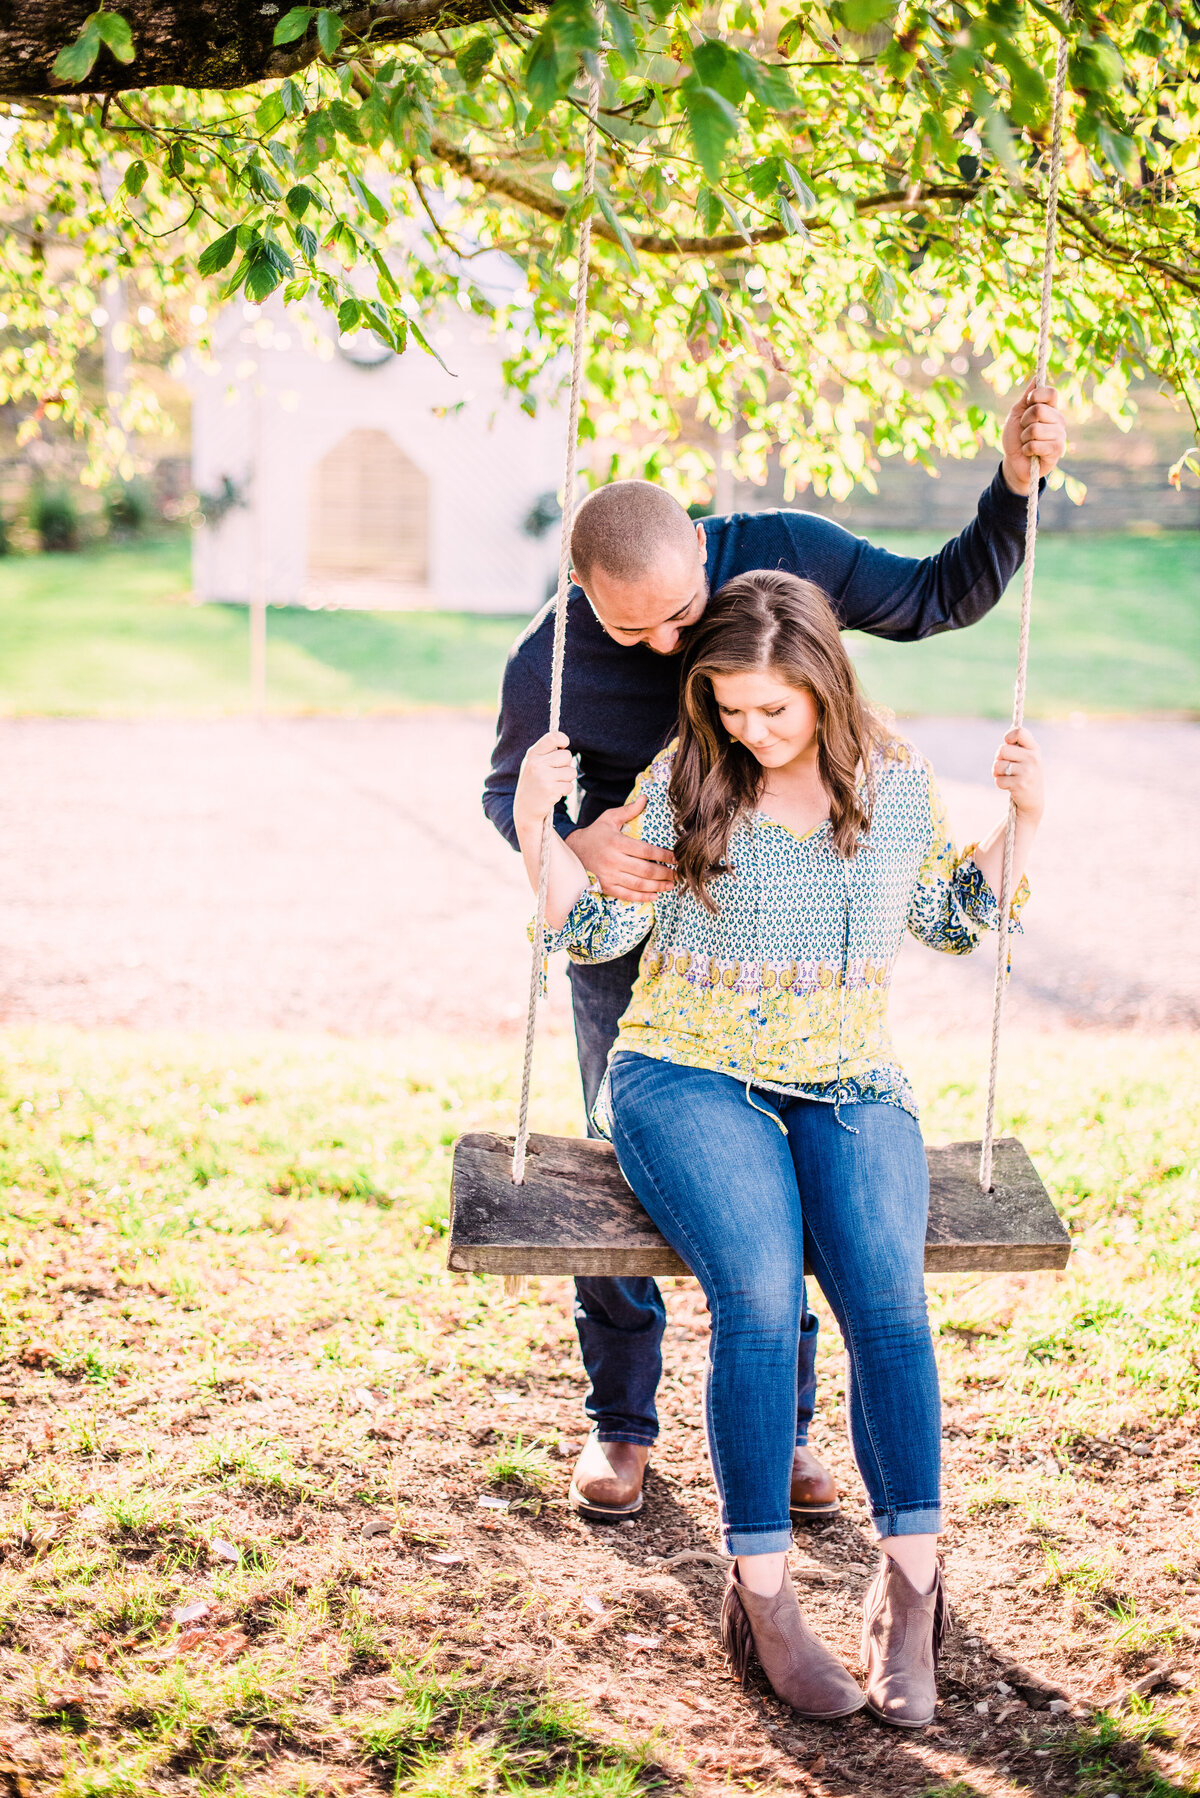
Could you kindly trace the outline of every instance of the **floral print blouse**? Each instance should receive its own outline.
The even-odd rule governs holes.
[[[710,882],[715,916],[682,886],[640,905],[608,899],[591,884],[580,896],[560,931],[546,933],[547,950],[565,948],[577,962],[602,962],[625,954],[648,936],[637,980],[613,1049],[730,1074],[748,1085],[841,1105],[870,1101],[893,1104],[917,1116],[915,1099],[895,1057],[885,1019],[893,965],[906,930],[935,950],[968,954],[997,920],[998,902],[972,857],[973,844],[960,854],[951,841],[943,804],[925,759],[905,740],[887,735],[873,751],[874,804],[870,830],[851,860],[836,854],[827,821],[802,837],[758,810],[741,818],[730,837],[725,870]],[[633,793],[645,797],[645,808],[626,830],[661,847],[673,847],[676,833],[667,792],[676,744],[670,744],[639,777]],[[607,1081],[595,1111],[598,1128],[607,1125]],[[1029,889],[1023,880],[1011,906],[1014,926]]]

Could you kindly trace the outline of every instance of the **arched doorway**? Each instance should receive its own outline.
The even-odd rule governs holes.
[[[356,581],[385,582],[408,587],[424,587],[428,581],[429,485],[427,477],[383,430],[360,428],[347,433],[316,465],[311,477],[309,517],[308,574],[314,586]]]

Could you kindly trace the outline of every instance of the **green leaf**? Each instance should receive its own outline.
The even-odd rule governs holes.
[[[1015,150],[1013,137],[1007,118],[986,100],[982,125],[983,137],[1001,165],[1010,184],[1018,187],[1021,182],[1021,171]]]
[[[327,111],[321,109],[309,114],[302,128],[297,147],[297,167],[301,173],[310,173],[332,154],[336,146],[335,131]]]
[[[1031,7],[1040,16],[1061,36],[1069,35],[1068,25],[1062,13],[1042,0],[1028,0]]]
[[[721,200],[723,209],[736,230],[749,245],[752,241],[745,222],[729,200],[723,196],[718,196]]]
[[[841,0],[831,9],[850,32],[856,35],[865,35],[885,20],[891,18],[897,10],[897,0]]]
[[[184,174],[186,165],[186,156],[183,142],[179,139],[175,139],[170,146],[165,162],[165,167],[167,174],[178,179]]]
[[[783,160],[782,169],[787,178],[798,205],[806,213],[815,210],[817,203],[816,197],[791,162]]]
[[[779,30],[776,42],[777,51],[784,56],[791,57],[803,41],[806,34],[806,19],[804,14],[797,14],[783,24]]]
[[[807,238],[810,236],[803,222],[795,212],[784,192],[779,192],[776,197],[777,207],[781,223],[789,233]]]
[[[727,149],[737,136],[740,124],[738,114],[725,98],[699,81],[695,75],[689,75],[681,85],[690,135],[704,174],[713,185],[719,182]]]
[[[310,261],[315,258],[318,248],[318,241],[315,233],[306,225],[297,221],[291,227],[293,236],[298,248],[303,256]]]
[[[524,79],[527,93],[533,104],[544,112],[548,111],[569,86],[574,67],[573,58],[560,54],[553,25],[547,21],[527,52],[524,65]]]
[[[93,15],[99,36],[119,62],[127,64],[133,61],[135,53],[134,41],[129,23],[119,12],[104,11]]]
[[[697,217],[704,235],[711,236],[717,232],[723,220],[724,206],[719,196],[706,186],[702,186],[697,194],[696,207]]]
[[[1135,140],[1101,122],[1097,129],[1097,138],[1107,160],[1117,173],[1130,183],[1139,181],[1141,173],[1141,160],[1139,148]]]
[[[289,212],[296,218],[301,218],[309,207],[317,204],[316,197],[311,189],[302,182],[292,187],[287,194],[285,203]]]
[[[394,275],[378,247],[371,250],[371,259],[375,267],[379,284],[380,290],[398,298],[399,292]]]
[[[580,53],[599,50],[602,46],[599,18],[590,0],[555,0],[549,16],[553,20],[558,44],[564,49]]]
[[[748,84],[737,53],[718,39],[705,39],[693,51],[693,67],[698,81],[719,94],[734,106],[740,105],[747,92]]]
[[[638,273],[640,266],[635,250],[626,228],[617,213],[610,197],[598,182],[594,191],[597,204],[604,218],[617,237],[623,252],[634,271]]]
[[[56,81],[75,83],[85,80],[94,66],[101,44],[94,13],[86,21],[79,35],[72,44],[63,47],[57,54],[51,71]]]
[[[362,315],[362,309],[358,299],[348,298],[341,302],[337,314],[337,321],[339,329],[342,333],[350,333],[357,329],[361,321]]]
[[[256,160],[252,160],[243,167],[243,178],[249,186],[259,197],[269,201],[279,200],[282,190],[271,173]]]
[[[897,296],[895,277],[890,270],[875,263],[868,271],[864,285],[864,298],[879,324],[886,324],[894,312]]]
[[[624,6],[611,0],[607,0],[605,7],[605,17],[616,53],[626,65],[632,65],[637,59],[637,43],[630,15]]]
[[[779,158],[772,156],[752,164],[746,171],[747,182],[753,197],[764,204],[775,192],[779,182],[780,164]]]
[[[447,374],[454,375],[454,371],[450,370],[443,359],[428,341],[417,320],[410,315],[405,315],[405,328],[410,331],[424,350],[435,359]]]
[[[345,100],[335,99],[328,104],[327,115],[339,133],[351,141],[360,144],[364,141],[358,116],[358,109],[348,104]]]
[[[274,89],[263,97],[255,110],[255,122],[258,132],[263,135],[268,135],[281,124],[286,115],[286,108],[281,89]]]
[[[279,92],[287,116],[301,116],[305,110],[305,99],[303,90],[294,79],[288,78],[281,85]]]
[[[127,167],[123,179],[123,186],[130,195],[135,197],[141,193],[148,177],[148,167],[144,161],[136,160]]]
[[[367,184],[359,177],[352,174],[347,176],[347,182],[352,191],[364,206],[373,220],[381,225],[389,222],[389,215],[385,207]]]
[[[460,47],[455,56],[455,67],[460,78],[469,89],[477,85],[492,59],[495,48],[494,42],[487,33],[479,33]]]
[[[281,281],[293,273],[293,264],[275,238],[259,236],[249,246],[242,268],[233,277],[233,289],[243,285],[248,299],[258,304],[270,295],[279,285]]]
[[[199,274],[203,277],[208,277],[225,268],[233,258],[237,248],[238,231],[236,227],[230,229],[208,246],[199,258],[197,266]]]
[[[343,33],[343,24],[336,14],[328,8],[320,8],[316,14],[316,24],[318,44],[322,53],[328,58],[332,58],[337,52]]]
[[[1069,58],[1068,67],[1071,86],[1079,92],[1103,92],[1120,86],[1124,79],[1124,64],[1114,45],[1105,38],[1100,37],[1079,42]]]
[[[276,24],[273,34],[273,45],[278,46],[293,43],[304,37],[309,28],[315,9],[311,7],[294,6]]]
[[[797,101],[787,71],[764,63],[740,49],[736,53],[739,70],[746,87],[762,105],[774,111],[787,111],[795,108]]]

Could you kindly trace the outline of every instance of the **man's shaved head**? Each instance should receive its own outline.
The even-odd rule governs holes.
[[[597,489],[584,500],[575,517],[571,537],[571,561],[578,578],[585,584],[597,573],[623,585],[639,582],[652,570],[679,555],[695,559],[696,529],[684,508],[661,487],[643,480],[622,480]]]

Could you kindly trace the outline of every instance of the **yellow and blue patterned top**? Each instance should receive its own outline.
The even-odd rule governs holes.
[[[945,810],[928,765],[910,743],[885,735],[872,753],[874,800],[870,831],[849,861],[834,850],[827,821],[802,837],[758,810],[742,817],[731,834],[725,869],[709,886],[719,910],[714,916],[682,885],[642,905],[611,900],[589,884],[558,932],[547,932],[546,949],[565,948],[577,962],[603,962],[628,952],[649,934],[638,977],[613,1049],[729,1074],[751,1085],[835,1104],[871,1101],[894,1104],[917,1116],[916,1101],[894,1054],[885,1018],[893,965],[906,930],[935,950],[968,954],[997,920],[998,902],[972,857],[973,844],[959,855],[950,839]],[[647,803],[627,832],[657,846],[672,847],[676,833],[667,791],[676,744],[670,744],[639,777],[634,789]],[[1029,889],[1023,880],[1011,907],[1014,926]],[[595,1113],[599,1128],[607,1124],[607,1080]]]

